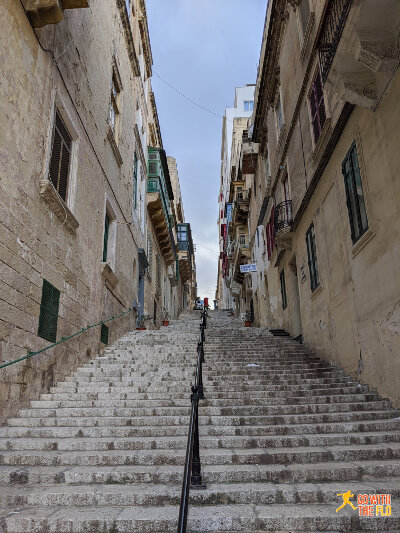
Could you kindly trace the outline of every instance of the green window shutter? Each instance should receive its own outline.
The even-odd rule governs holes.
[[[38,334],[41,337],[52,342],[56,342],[58,315],[59,307],[60,291],[50,284],[47,280],[43,279],[42,294],[39,319]]]
[[[67,194],[70,160],[72,145],[72,139],[64,122],[61,117],[60,113],[56,110],[52,149],[50,161],[49,174],[49,179],[63,200],[66,201]]]
[[[107,260],[108,237],[109,233],[109,228],[110,220],[107,214],[106,213],[105,220],[104,234],[103,253],[103,262],[106,262]]]
[[[104,324],[102,324],[101,329],[101,342],[106,345],[108,344],[109,328]]]

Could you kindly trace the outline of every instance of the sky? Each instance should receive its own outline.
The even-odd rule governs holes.
[[[209,297],[211,305],[215,295],[218,261],[218,197],[220,182],[222,119],[226,107],[233,106],[235,87],[256,82],[256,77],[266,10],[267,0],[147,0],[148,21],[153,59],[153,74],[152,83],[158,111],[164,148],[167,154],[177,159],[178,170],[183,199],[185,218],[191,225],[196,250],[195,254],[197,271],[198,294],[202,297]],[[216,116],[195,105],[172,89],[170,85],[190,99],[213,112]]]

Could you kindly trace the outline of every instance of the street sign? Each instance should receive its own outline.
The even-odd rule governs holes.
[[[256,272],[257,270],[257,268],[256,264],[243,264],[245,265],[240,265],[240,272],[243,273],[252,272]]]

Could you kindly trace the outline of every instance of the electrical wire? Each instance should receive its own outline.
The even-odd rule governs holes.
[[[225,116],[219,114],[193,100],[178,89],[172,84],[160,76],[153,68],[151,72],[165,84],[178,94],[194,105],[218,118],[221,118],[233,123],[233,120],[229,119]]]

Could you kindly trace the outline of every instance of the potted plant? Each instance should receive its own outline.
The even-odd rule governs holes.
[[[235,315],[232,307],[230,310],[230,316],[232,317],[236,316]]]
[[[135,329],[140,330],[145,330],[147,329],[146,324],[146,322],[152,320],[152,317],[149,315],[143,314],[139,319],[137,328]]]
[[[163,326],[168,326],[169,324],[169,313],[167,309],[165,308],[163,308],[163,317],[162,322]]]
[[[251,311],[248,310],[245,314],[244,321],[245,319],[245,327],[251,327],[252,321],[253,321],[253,317]]]

